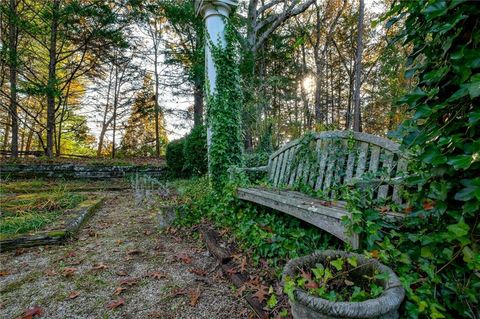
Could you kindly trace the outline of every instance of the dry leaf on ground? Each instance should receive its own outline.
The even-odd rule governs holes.
[[[111,310],[116,308],[125,304],[125,300],[122,298],[119,299],[114,301],[109,302],[106,307]]]
[[[43,314],[43,310],[41,307],[37,306],[34,306],[24,311],[23,315],[17,318],[18,319],[32,319],[36,316],[40,316]]]
[[[119,295],[124,291],[128,289],[124,287],[117,287],[113,293],[113,295]]]
[[[77,291],[73,291],[69,294],[68,299],[73,299],[77,298],[80,294],[81,293]]]
[[[201,293],[200,287],[196,287],[198,288],[194,290],[191,290],[189,294],[190,300],[190,306],[196,306],[200,297]]]

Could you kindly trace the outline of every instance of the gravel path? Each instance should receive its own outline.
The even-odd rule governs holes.
[[[162,233],[156,227],[157,211],[146,209],[136,202],[132,193],[124,192],[108,197],[102,209],[97,212],[80,232],[77,239],[63,246],[39,247],[0,254],[0,318],[19,318],[30,308],[42,313],[41,318],[224,318],[249,318],[251,314],[243,300],[236,297],[229,283],[222,278],[214,260],[200,243],[177,236],[173,233]]]

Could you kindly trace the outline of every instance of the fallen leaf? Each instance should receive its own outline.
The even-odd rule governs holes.
[[[28,309],[24,311],[23,315],[17,318],[18,319],[33,319],[35,315],[36,316],[40,316],[43,314],[43,310],[41,307],[37,306],[33,306],[33,307]]]
[[[176,256],[176,257],[184,263],[186,264],[190,264],[192,261],[191,257],[189,256],[185,253],[181,253]]]
[[[207,272],[205,270],[197,268],[196,268],[189,269],[189,272],[203,277],[207,275]]]
[[[247,270],[247,257],[245,256],[244,255],[240,264],[240,272],[246,272]]]
[[[119,295],[124,291],[128,289],[124,287],[117,287],[113,293],[113,295]]]
[[[233,267],[235,268],[230,268],[226,270],[226,274],[231,276],[232,275],[239,273],[240,272],[236,269],[238,268]]]
[[[190,300],[190,306],[196,306],[196,304],[197,304],[201,294],[200,287],[196,287],[198,288],[194,290],[191,290],[189,294]]]
[[[47,270],[46,269],[45,274],[49,276],[54,276],[58,274],[55,270]]]
[[[107,269],[108,267],[108,266],[102,263],[98,263],[100,264],[94,264],[94,267],[93,265],[92,270],[100,270]]]
[[[312,274],[303,270],[304,269],[300,269],[301,275],[304,278],[310,281],[311,279],[312,281]]]
[[[378,259],[379,257],[379,251],[377,250],[373,250],[369,253],[371,253],[372,258]]]
[[[0,271],[0,277],[1,277],[9,275],[10,274],[6,271]]]
[[[425,211],[432,210],[434,208],[435,202],[431,201],[426,201],[423,203],[423,207]]]
[[[180,296],[181,295],[185,295],[187,293],[184,289],[180,288],[175,288],[171,290],[172,294],[172,297]]]
[[[70,265],[77,265],[81,264],[82,261],[80,260],[74,260],[67,263]]]
[[[73,291],[69,294],[68,299],[73,299],[77,298],[80,294],[81,293],[77,291]]]
[[[63,275],[66,277],[70,277],[74,275],[77,270],[77,268],[71,267],[65,267],[63,271]]]
[[[138,279],[133,278],[131,279],[127,279],[120,282],[120,285],[123,286],[133,286],[138,284]]]
[[[317,289],[319,287],[317,283],[311,280],[310,280],[305,284],[305,288],[310,289]]]
[[[153,232],[149,230],[145,230],[144,233],[147,237],[148,236],[152,234]]]
[[[123,298],[117,299],[119,300],[109,302],[106,307],[111,310],[112,310],[116,308],[125,304],[125,300]]]
[[[261,285],[258,290],[253,296],[254,297],[256,297],[259,301],[261,303],[265,300],[267,295],[268,295],[269,289],[267,286]]]
[[[74,251],[70,251],[72,252],[67,252],[69,253],[65,254],[65,258],[74,257],[76,256],[76,253]]]
[[[246,285],[243,285],[239,288],[238,288],[236,292],[235,291],[235,295],[238,297],[241,297],[244,293],[246,291],[247,287]]]
[[[154,279],[158,279],[167,278],[166,274],[161,272],[153,272],[147,275],[147,276],[152,278]]]
[[[273,232],[272,228],[270,226],[266,226],[260,225],[260,227],[261,229],[267,231],[265,232],[271,233]]]
[[[125,271],[119,270],[121,271],[116,271],[116,275],[121,276],[127,276],[128,275]]]

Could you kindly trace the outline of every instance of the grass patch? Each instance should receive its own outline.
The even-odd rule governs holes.
[[[15,195],[11,195],[3,196],[0,206],[0,235],[6,235],[19,234],[37,230],[42,228],[56,220],[62,213],[65,209],[70,209],[75,207],[87,198],[86,194],[70,193],[61,188],[59,188],[50,193],[38,193]]]
[[[106,189],[113,187],[128,187],[130,183],[125,179],[118,179],[106,181],[100,180],[101,181],[81,180],[67,180],[57,179],[53,180],[47,179],[28,179],[26,180],[4,180],[0,185],[0,194],[23,193],[52,192],[62,189],[65,191],[99,190]]]

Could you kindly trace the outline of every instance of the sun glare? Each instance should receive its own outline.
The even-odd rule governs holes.
[[[308,92],[313,92],[315,88],[315,84],[314,79],[312,76],[306,76],[303,80],[302,84],[304,89]]]

